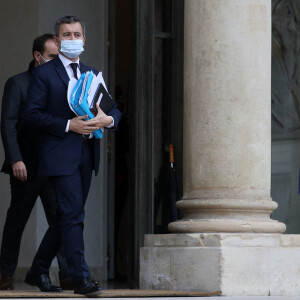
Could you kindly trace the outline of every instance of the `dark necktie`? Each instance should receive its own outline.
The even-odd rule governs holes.
[[[74,77],[78,80],[77,74],[77,70],[78,64],[76,63],[71,63],[70,65],[73,71]]]

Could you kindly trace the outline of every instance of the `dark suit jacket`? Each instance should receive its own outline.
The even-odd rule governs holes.
[[[37,129],[31,128],[29,125],[25,124],[24,115],[24,111],[28,88],[31,76],[31,72],[34,67],[34,61],[32,61],[27,71],[9,78],[5,84],[2,102],[1,121],[1,134],[5,152],[5,160],[3,165],[1,171],[5,173],[11,173],[12,169],[11,168],[12,163],[23,160],[27,168],[28,176],[32,176],[35,171],[37,163],[37,148],[36,143]]]
[[[38,175],[53,176],[72,175],[79,164],[81,158],[83,138],[82,135],[72,132],[65,132],[68,120],[76,116],[69,107],[67,100],[67,90],[69,78],[61,61],[58,57],[36,69],[32,73],[32,77],[28,91],[26,111],[25,116],[28,123],[33,126],[40,127],[41,133],[39,143],[39,154]],[[99,140],[93,138],[94,150],[94,170],[97,175],[99,165],[99,159],[100,153]],[[121,117],[121,114],[116,105],[108,114],[114,118],[116,127]],[[96,75],[99,71],[80,63],[80,72],[83,73],[92,70]]]

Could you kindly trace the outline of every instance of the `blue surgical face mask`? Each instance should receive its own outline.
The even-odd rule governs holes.
[[[84,50],[83,45],[83,40],[60,40],[61,42],[61,49],[59,49],[66,57],[71,58],[75,58],[79,56]]]

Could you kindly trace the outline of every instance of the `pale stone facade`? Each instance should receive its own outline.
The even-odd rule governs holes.
[[[271,152],[271,0],[185,0],[184,51],[184,174],[183,178],[184,194],[177,207],[183,212],[183,219],[169,224],[169,230],[175,234],[157,235],[146,235],[144,247],[141,251],[141,265],[140,280],[141,288],[152,289],[196,290],[210,292],[221,291],[222,295],[300,295],[299,269],[300,265],[300,237],[296,235],[282,235],[286,228],[284,224],[270,218],[270,214],[278,205],[270,198]]]

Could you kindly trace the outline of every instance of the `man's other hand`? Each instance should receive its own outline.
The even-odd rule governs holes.
[[[100,108],[97,102],[96,104],[97,112],[98,112],[95,118],[91,119],[87,121],[85,121],[89,124],[94,125],[92,126],[97,126],[97,129],[103,128],[108,126],[112,123],[112,119],[111,117],[106,115]]]
[[[88,135],[98,129],[100,127],[97,127],[95,123],[90,123],[87,121],[83,121],[89,116],[85,115],[83,116],[74,117],[74,118],[70,120],[69,129],[70,130],[77,133],[85,135]]]
[[[27,181],[27,170],[25,165],[23,161],[18,161],[14,163],[13,162],[12,167],[13,175],[18,179],[23,182]]]

